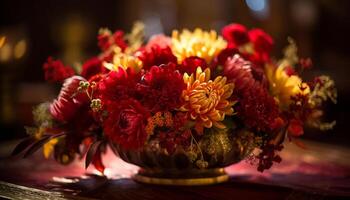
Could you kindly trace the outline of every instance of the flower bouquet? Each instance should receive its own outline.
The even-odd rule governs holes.
[[[270,53],[273,47],[273,39],[261,29],[248,29],[241,24],[233,24],[224,27],[220,36],[213,30],[205,31],[198,28],[193,31],[185,30],[180,31],[174,30],[171,36],[155,35],[145,43],[143,39],[144,25],[136,22],[129,35],[119,30],[113,33],[107,29],[101,29],[98,35],[98,44],[101,50],[99,55],[88,60],[79,68],[74,69],[65,65],[60,61],[49,58],[43,67],[48,82],[64,83],[56,100],[38,105],[33,111],[35,126],[26,128],[30,136],[22,141],[13,151],[14,155],[22,153],[26,157],[42,147],[45,158],[52,156],[61,164],[69,164],[78,155],[85,160],[86,168],[91,164],[103,174],[104,166],[101,157],[108,146],[123,160],[141,167],[140,172],[133,177],[138,181],[149,183],[187,185],[209,184],[225,181],[228,177],[221,168],[247,159],[256,166],[258,171],[269,169],[273,164],[282,162],[278,152],[282,150],[285,139],[303,146],[296,138],[304,133],[303,129],[305,125],[325,130],[332,128],[336,122],[322,122],[322,104],[328,100],[336,103],[336,91],[333,80],[326,76],[320,76],[308,82],[302,81],[300,74],[312,66],[311,60],[298,58],[296,44],[292,39],[288,39],[289,44],[284,51],[284,57],[279,60],[272,59]]]

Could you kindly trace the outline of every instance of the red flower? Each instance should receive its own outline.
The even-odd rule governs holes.
[[[215,66],[222,65],[220,66],[224,65],[228,58],[234,56],[232,55],[237,54],[239,53],[238,49],[234,48],[227,48],[223,50],[222,50],[214,60],[214,61],[213,65]]]
[[[184,147],[189,146],[189,140],[191,137],[191,132],[189,129],[182,132],[178,132],[177,130],[164,131],[160,131],[158,134],[159,142],[160,140],[160,145],[161,147],[166,149],[170,154],[174,153],[178,145],[180,145]]]
[[[78,111],[80,107],[87,103],[88,103],[88,99],[85,93],[78,93],[78,89],[80,81],[86,81],[85,79],[79,76],[73,76],[65,81],[62,87],[57,99],[52,102],[50,106],[50,112],[53,117],[57,120],[61,122],[67,122],[71,120],[75,116]]]
[[[62,62],[59,60],[53,60],[53,58],[51,57],[49,57],[46,63],[44,63],[43,67],[45,75],[45,80],[51,82],[61,82],[67,78],[72,76],[74,75],[74,71],[71,67],[67,66],[64,66]]]
[[[113,44],[114,44],[121,48],[123,52],[127,47],[127,44],[124,39],[124,33],[125,32],[118,30],[116,31],[115,31],[112,37]]]
[[[269,95],[269,94],[266,88],[262,86],[258,81],[254,84],[243,93],[239,100],[239,103],[237,107],[237,113],[239,117],[243,120],[244,124],[248,127],[258,131],[271,131],[275,126],[275,122],[279,115],[279,109],[273,97]]]
[[[273,47],[274,43],[272,37],[262,30],[260,29],[253,29],[249,31],[249,37],[254,46],[254,50],[260,53],[269,54],[271,51]]]
[[[303,135],[304,132],[303,125],[302,121],[295,119],[291,119],[289,123],[288,130],[288,134],[292,136],[297,136],[295,137],[302,135]]]
[[[129,69],[125,70],[122,68],[118,68],[118,70],[109,72],[105,77],[101,79],[98,83],[97,91],[96,92],[97,94],[104,104],[107,104],[111,102],[118,101],[121,99],[125,98],[134,97],[136,92],[136,83],[141,79],[140,75],[133,72],[131,68],[127,68]]]
[[[97,37],[98,42],[98,46],[99,46],[101,50],[105,51],[105,50],[109,49],[109,48],[111,45],[110,36],[110,32],[108,31],[103,31],[99,33]]]
[[[81,76],[82,76],[88,80],[95,75],[99,74],[100,73],[106,72],[107,70],[104,66],[103,68],[102,61],[97,57],[93,57],[88,60],[83,64],[82,69]]]
[[[103,125],[104,132],[109,139],[117,144],[121,145],[124,149],[136,149],[142,147],[147,140],[148,136],[145,130],[145,127],[147,123],[147,119],[150,115],[148,111],[137,101],[133,99],[125,99],[120,101],[112,103],[107,106],[108,116]]]
[[[163,47],[161,47],[157,45],[153,45],[152,47],[142,49],[135,53],[136,56],[142,61],[143,65],[143,69],[147,69],[146,70],[150,69],[150,67],[154,66],[158,66],[162,64],[175,63],[177,63],[177,59],[173,54],[169,46]]]
[[[228,43],[228,47],[234,48],[232,47],[238,47],[249,42],[248,32],[247,31],[246,27],[240,24],[229,24],[222,29],[222,36],[226,39]]]
[[[104,30],[100,32],[97,38],[98,40],[98,45],[102,51],[106,51],[113,45],[115,45],[119,47],[124,51],[127,46],[127,45],[124,39],[124,32],[119,30],[112,34],[111,33],[109,30]]]
[[[179,107],[180,103],[180,97],[185,86],[182,76],[175,68],[175,64],[171,63],[167,65],[155,66],[151,67],[150,71],[144,75],[144,83],[141,85],[140,90],[144,96],[144,104],[150,108],[153,112],[171,110]]]
[[[194,56],[190,56],[192,57],[188,57],[183,60],[182,64],[177,66],[177,68],[182,74],[185,73],[190,74],[195,73],[196,70],[199,65],[202,69],[203,70],[205,70],[208,66],[205,60],[201,58]]]
[[[254,85],[255,81],[255,80],[251,72],[252,70],[251,63],[243,59],[242,57],[237,54],[236,54],[232,57],[228,58],[223,66],[223,75],[228,78],[226,79],[230,82],[233,82],[235,85],[234,93],[237,94],[242,94],[248,89]]]
[[[309,58],[301,58],[299,61],[300,64],[302,69],[308,69],[312,68],[313,64],[311,59]]]

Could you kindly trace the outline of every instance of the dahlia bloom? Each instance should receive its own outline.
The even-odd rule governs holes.
[[[191,32],[185,28],[180,34],[177,30],[172,32],[172,49],[175,55],[180,63],[187,57],[196,56],[204,59],[208,64],[212,61],[214,57],[218,55],[227,45],[226,41],[213,30],[209,31],[211,32],[204,31],[198,28]]]
[[[145,128],[147,123],[147,119],[150,115],[149,113],[137,100],[129,98],[116,102],[111,103],[107,107],[108,115],[107,119],[103,122],[103,129],[105,134],[107,138],[126,149],[136,149],[142,147],[147,140],[148,136]]]
[[[196,72],[197,67],[201,67],[203,70],[207,68],[208,66],[205,60],[201,58],[194,56],[190,56],[192,57],[185,58],[181,64],[177,66],[177,69],[182,73],[186,73],[191,74]]]
[[[96,93],[97,97],[101,99],[103,104],[108,104],[115,101],[118,101],[124,98],[134,97],[136,92],[136,83],[140,80],[141,80],[140,74],[135,73],[132,69],[128,68],[129,69],[125,70],[119,67],[117,71],[112,71],[107,74],[99,81],[97,85],[97,89]]]
[[[228,43],[228,47],[232,48],[236,48],[249,42],[249,39],[248,32],[245,26],[244,26],[240,24],[229,24],[222,29],[222,36],[226,39]]]
[[[88,60],[83,64],[82,69],[81,76],[82,76],[88,80],[95,75],[108,70],[103,67],[102,62],[98,57],[93,57]]]
[[[175,70],[175,64],[167,64],[169,65],[154,66],[144,75],[143,79],[143,83],[139,84],[139,92],[143,94],[143,102],[148,108],[154,112],[172,110],[176,108],[180,107],[180,99],[182,92],[185,87],[182,76],[179,72]]]
[[[261,29],[253,29],[249,31],[249,38],[252,43],[254,47],[254,50],[260,53],[264,53],[269,54],[273,48],[274,42],[271,36],[265,32]]]
[[[138,59],[142,61],[143,69],[147,70],[151,67],[155,65],[158,66],[162,64],[175,63],[177,63],[177,59],[173,54],[169,46],[163,47],[156,45],[150,46],[152,47],[142,49],[136,52],[135,55]]]
[[[216,80],[210,80],[210,69],[208,68],[204,71],[199,67],[198,67],[195,74],[189,76],[186,72],[183,78],[185,83],[187,86],[182,95],[183,104],[179,110],[182,111],[187,112],[189,118],[196,121],[196,128],[197,132],[202,133],[204,127],[207,128],[215,127],[221,129],[225,128],[225,125],[220,121],[224,121],[225,115],[233,115],[234,110],[233,109],[234,102],[228,100],[232,94],[234,87],[234,83],[226,83],[227,79],[226,77],[219,76],[214,79]]]

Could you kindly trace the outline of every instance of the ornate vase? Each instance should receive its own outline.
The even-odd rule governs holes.
[[[240,161],[250,154],[254,147],[254,136],[251,132],[242,131],[231,134],[223,131],[208,134],[198,141],[198,148],[196,152],[186,150],[181,146],[176,147],[175,151],[171,154],[159,146],[158,141],[154,140],[147,143],[142,149],[136,150],[125,150],[120,146],[115,144],[111,144],[112,149],[120,158],[129,163],[137,165],[140,169],[137,174],[132,177],[135,181],[149,184],[168,185],[206,185],[215,184],[227,181],[229,177],[225,172],[223,168]]]

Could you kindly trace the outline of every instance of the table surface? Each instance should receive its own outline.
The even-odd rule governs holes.
[[[281,154],[283,159],[282,163],[274,165],[271,169],[262,173],[256,171],[256,167],[244,161],[225,169],[230,176],[230,181],[221,184],[208,186],[156,186],[137,183],[129,178],[137,171],[137,167],[123,162],[109,151],[103,159],[106,164],[106,177],[98,175],[97,171],[90,167],[85,171],[83,161],[78,160],[67,166],[61,166],[51,159],[45,160],[40,151],[28,159],[8,158],[9,151],[15,142],[0,143],[0,197],[19,199],[147,199],[235,199],[337,199],[350,199],[350,149],[333,145],[304,141],[308,149],[302,149],[292,144],[287,144],[285,149]]]

